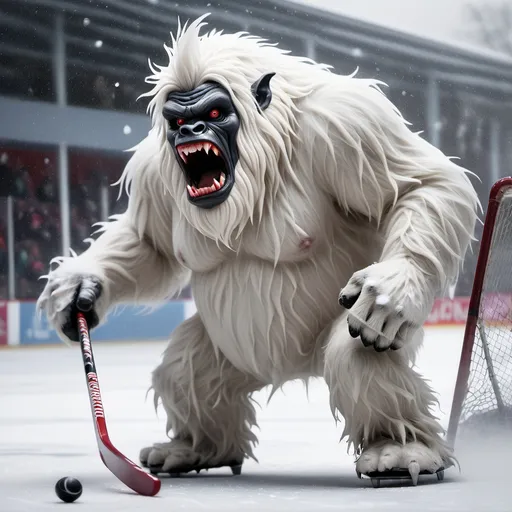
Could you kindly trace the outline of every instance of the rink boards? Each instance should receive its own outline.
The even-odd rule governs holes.
[[[167,339],[175,327],[195,312],[195,303],[191,300],[175,300],[158,306],[146,307],[126,305],[118,308],[110,313],[106,323],[94,330],[94,341],[138,341]],[[36,301],[0,301],[0,345],[40,345],[60,343],[57,333],[49,325],[45,316],[39,317],[36,311]],[[465,324],[469,299],[465,297],[456,297],[452,299],[447,298],[437,299],[426,323],[427,326],[461,326]]]
[[[174,328],[195,311],[194,301],[186,301],[170,301],[162,305],[154,306],[121,306],[112,311],[104,324],[94,330],[94,341],[138,341],[167,339]],[[50,327],[45,315],[39,316],[36,310],[36,302],[0,301],[0,345],[43,345],[61,343],[56,331]]]

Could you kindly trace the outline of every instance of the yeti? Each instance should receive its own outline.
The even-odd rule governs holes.
[[[437,397],[413,365],[423,338],[422,327],[437,296],[444,295],[457,278],[477,220],[479,203],[468,173],[415,132],[382,91],[380,81],[336,74],[330,67],[292,54],[247,33],[226,34],[214,30],[203,34],[204,16],[180,27],[169,45],[163,45],[170,59],[166,66],[151,65],[148,113],[152,120],[150,132],[135,148],[118,184],[130,196],[127,210],[100,226],[98,235],[83,254],[55,258],[37,305],[66,342],[78,340],[76,313],[83,311],[92,329],[103,322],[112,306],[122,303],[147,304],[168,300],[190,283],[197,311],[171,333],[169,343],[151,378],[157,408],[160,403],[166,412],[168,442],[158,442],[140,450],[140,462],[154,473],[177,473],[223,466],[239,468],[246,458],[254,458],[256,416],[252,394],[268,386],[274,390],[293,379],[325,378],[333,417],[345,421],[342,434],[355,454],[355,469],[359,475],[405,467],[415,481],[419,472],[435,472],[457,461],[432,410]]]

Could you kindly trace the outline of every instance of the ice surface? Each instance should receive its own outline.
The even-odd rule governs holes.
[[[334,424],[329,410],[327,389],[321,381],[311,382],[308,402],[302,383],[290,383],[266,405],[267,391],[261,397],[259,445],[255,451],[260,463],[247,462],[240,477],[231,476],[228,468],[175,479],[164,479],[160,494],[155,498],[138,497],[116,479],[103,465],[97,453],[79,348],[61,346],[49,348],[20,348],[0,351],[0,512],[58,511],[65,507],[54,494],[53,486],[60,477],[70,474],[80,479],[84,488],[82,497],[73,505],[84,511],[214,511],[349,511],[373,510],[434,511],[512,511],[512,492],[507,472],[512,441],[508,437],[499,444],[494,440],[476,443],[473,452],[459,453],[462,475],[454,468],[447,471],[445,482],[427,476],[418,487],[385,483],[381,489],[373,489],[369,481],[356,479],[352,457],[346,453],[346,442],[338,443],[343,426]],[[150,397],[146,400],[150,374],[164,348],[164,344],[143,342],[136,344],[95,344],[94,348],[111,440],[120,450],[136,462],[140,447],[164,438],[165,418],[161,410],[156,418]],[[425,346],[418,361],[419,368],[440,394],[441,416],[445,426],[453,391],[463,330],[454,328],[433,328],[428,330]]]

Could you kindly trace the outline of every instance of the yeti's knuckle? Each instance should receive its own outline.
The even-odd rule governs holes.
[[[378,292],[377,293],[377,289],[375,285],[366,285],[364,288],[365,292],[369,295],[376,296]]]
[[[365,282],[363,287],[367,292],[376,293],[378,289],[379,285],[379,283],[374,279],[367,279]]]
[[[367,277],[368,273],[367,270],[362,270],[355,272],[352,276],[351,281],[357,284],[358,284],[362,285]]]
[[[379,308],[380,309],[389,309],[391,301],[389,296],[387,294],[381,293],[376,296],[375,303],[375,307]]]

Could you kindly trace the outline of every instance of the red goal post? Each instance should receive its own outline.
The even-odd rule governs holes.
[[[483,230],[469,307],[461,355],[449,422],[447,440],[453,447],[458,430],[465,426],[484,428],[512,419],[512,403],[512,177],[506,177],[496,182],[491,189]]]

